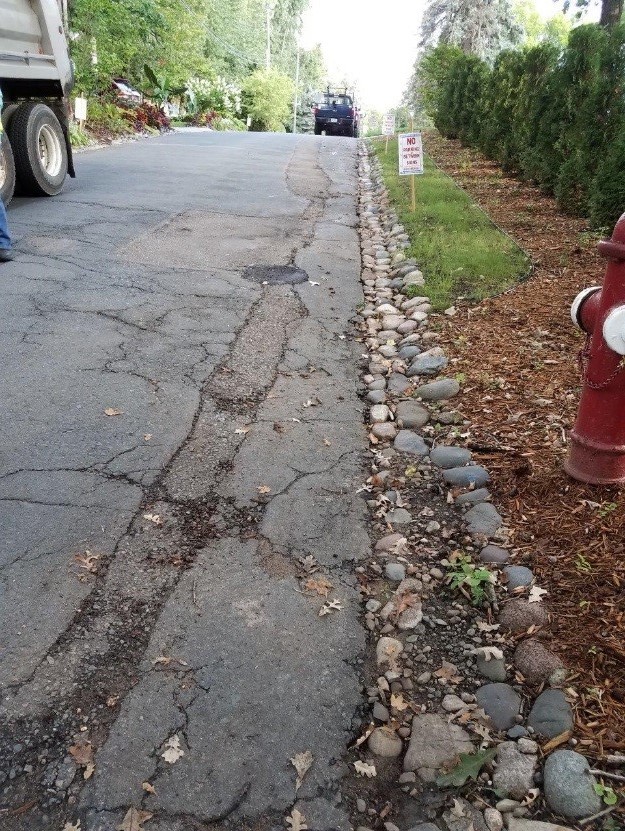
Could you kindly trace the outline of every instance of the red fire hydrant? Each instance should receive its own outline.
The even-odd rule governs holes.
[[[592,484],[625,483],[625,213],[616,225],[611,239],[599,242],[598,251],[609,259],[603,285],[586,289],[577,296],[571,307],[572,321],[587,334],[586,344],[579,357],[583,376],[583,386],[577,419],[570,436],[570,451],[564,467],[568,474],[579,481]]]

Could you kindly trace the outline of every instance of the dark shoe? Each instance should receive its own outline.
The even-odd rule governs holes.
[[[9,262],[13,260],[14,256],[12,252],[8,249],[0,249],[0,263],[5,262]]]

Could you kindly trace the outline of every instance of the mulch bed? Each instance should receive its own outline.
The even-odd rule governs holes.
[[[458,182],[506,233],[510,234],[531,256],[534,268],[530,277],[512,290],[471,307],[459,301],[455,317],[439,318],[445,346],[453,362],[453,373],[464,374],[462,410],[472,422],[468,445],[493,474],[493,502],[503,510],[512,533],[511,542],[520,559],[533,567],[541,586],[549,590],[548,603],[553,621],[545,635],[571,671],[571,685],[578,695],[576,713],[580,749],[592,757],[625,750],[625,493],[615,488],[585,486],[570,479],[563,471],[567,434],[574,423],[581,387],[577,357],[584,338],[570,322],[569,307],[578,290],[602,281],[606,262],[596,253],[596,240],[584,220],[562,214],[555,203],[530,184],[504,174],[499,166],[479,154],[433,132],[425,137],[427,151],[437,164]]]

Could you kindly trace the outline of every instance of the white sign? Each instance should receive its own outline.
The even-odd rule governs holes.
[[[77,121],[81,122],[86,121],[87,117],[87,106],[88,102],[86,98],[80,97],[76,97],[74,104],[74,116]]]
[[[384,116],[383,121],[382,134],[385,136],[394,136],[396,129],[395,120],[395,116],[393,113],[389,113]]]
[[[400,134],[398,138],[399,142],[399,175],[410,175],[421,174],[424,172],[423,165],[423,158],[422,137],[421,132],[413,132],[415,133]]]

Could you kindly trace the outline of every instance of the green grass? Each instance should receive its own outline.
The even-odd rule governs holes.
[[[407,255],[416,259],[426,278],[426,291],[436,309],[441,310],[453,304],[458,297],[478,301],[506,290],[525,277],[530,267],[528,257],[511,238],[500,231],[472,201],[466,192],[459,187],[426,156],[424,175],[416,177],[416,213],[411,212],[410,177],[398,175],[398,141],[391,139],[386,153],[384,140],[371,141],[382,166],[386,186],[400,220],[411,240]]]

